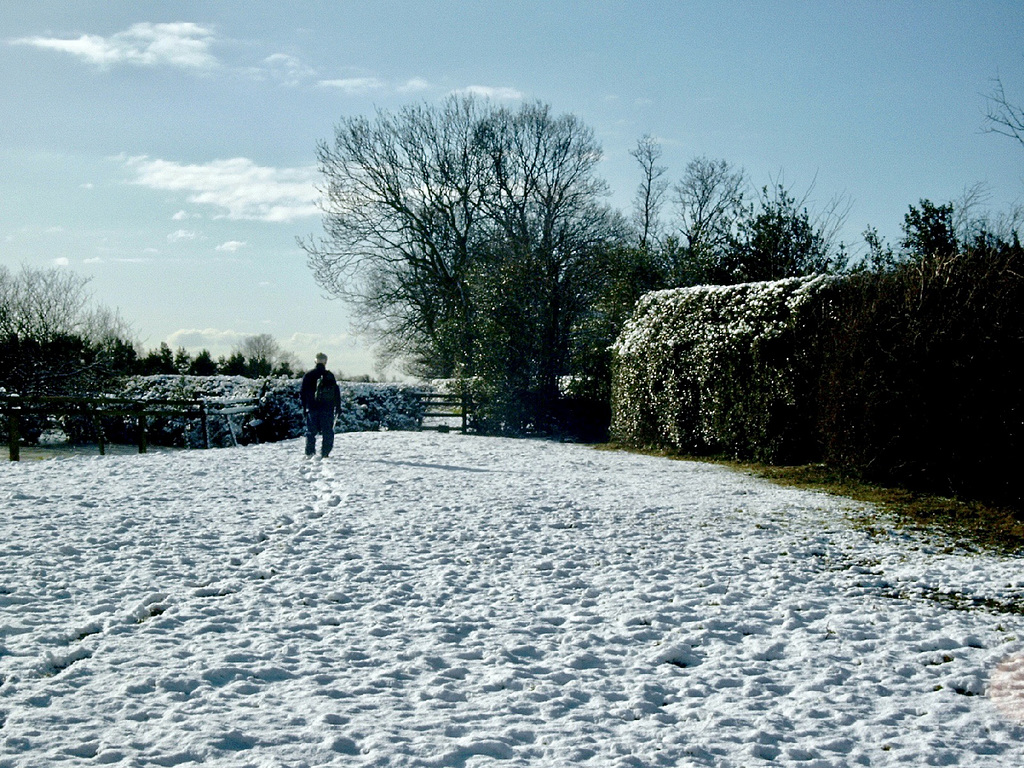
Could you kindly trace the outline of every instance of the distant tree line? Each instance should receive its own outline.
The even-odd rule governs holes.
[[[0,389],[21,394],[81,394],[116,390],[125,376],[164,374],[207,376],[219,374],[258,378],[268,376],[294,376],[301,373],[294,355],[285,351],[269,333],[247,337],[229,356],[214,360],[206,349],[193,356],[182,347],[173,352],[166,343],[144,354],[133,339],[132,327],[115,312],[96,303],[88,289],[88,278],[58,267],[38,269],[25,266],[16,272],[0,266]]]
[[[296,357],[291,353],[284,350],[270,334],[258,334],[247,338],[228,356],[221,356],[215,361],[209,350],[203,349],[193,356],[183,347],[174,351],[164,342],[157,348],[138,358],[133,372],[143,375],[171,375],[176,374],[198,376],[229,375],[256,378],[271,376],[293,377],[301,373]]]

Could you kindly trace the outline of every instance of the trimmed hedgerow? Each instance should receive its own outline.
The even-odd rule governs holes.
[[[207,399],[210,403],[241,398],[255,398],[258,402],[256,410],[248,414],[235,415],[230,418],[210,416],[208,424],[211,445],[220,447],[257,442],[271,442],[301,436],[305,428],[299,392],[301,382],[296,379],[281,377],[254,379],[238,376],[190,376],[156,375],[131,377],[125,383],[120,396],[144,399]],[[412,386],[400,384],[355,383],[339,382],[342,394],[340,411],[336,425],[336,432],[418,429],[423,410]],[[204,445],[199,419],[160,415],[151,417],[147,425],[148,440],[154,445],[200,448]],[[134,419],[112,417],[102,420],[106,438],[114,442],[133,442],[136,438]],[[85,442],[95,439],[95,427],[91,420],[78,417],[63,419],[62,427],[72,442]]]
[[[937,492],[968,495],[1024,509],[1019,462],[1024,444],[1024,380],[1014,368],[1024,355],[1024,250],[1016,239],[1008,242],[983,236],[946,253],[934,252],[884,272],[854,276],[846,281],[833,311],[834,318],[822,340],[822,379],[819,406],[824,461],[862,478]]]
[[[817,276],[730,286],[702,286],[655,292],[644,296],[613,347],[612,438],[625,444],[666,446],[693,453],[722,452],[767,462],[807,461],[818,453],[815,400],[819,374],[814,341],[827,297],[831,295],[836,278]]]
[[[769,463],[822,461],[854,477],[947,494],[959,494],[1024,509],[1019,461],[1024,440],[1024,380],[1013,367],[1024,355],[1024,250],[1019,242],[981,236],[957,248],[907,259],[884,270],[837,277],[815,277],[723,287],[698,287],[646,294],[614,346],[612,437],[626,444],[675,448],[688,453],[725,453]]]

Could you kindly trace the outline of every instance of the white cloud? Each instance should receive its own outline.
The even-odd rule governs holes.
[[[70,262],[68,258],[64,257],[59,257],[54,259],[53,260],[53,265],[60,267],[64,267],[69,266]]]
[[[209,52],[215,37],[211,28],[190,22],[170,23],[144,23],[133,24],[129,29],[106,37],[95,35],[82,35],[77,38],[32,37],[16,39],[13,43],[72,54],[100,67],[107,67],[118,64],[145,66],[165,65],[194,70],[207,70],[218,65],[217,59]]]
[[[227,218],[239,220],[256,220],[270,222],[288,222],[299,218],[317,216],[316,167],[283,168],[263,167],[244,157],[189,165],[144,156],[126,159],[126,165],[137,175],[133,183],[153,189],[185,192],[189,203],[213,206],[222,210]]]
[[[374,370],[373,355],[358,336],[346,333],[334,334],[316,334],[299,332],[277,340],[283,350],[296,356],[300,369],[310,368],[314,363],[314,356],[321,351],[328,355],[328,366],[337,374],[353,375],[372,374]],[[208,349],[214,358],[229,355],[257,331],[245,332],[208,327],[201,329],[179,329],[168,336],[166,342],[173,350],[182,347],[195,353],[202,349]]]
[[[490,86],[472,85],[454,92],[458,94],[476,96],[489,99],[498,100],[520,100],[524,98],[524,94],[516,89],[509,87],[496,87]]]
[[[239,332],[232,330],[224,330],[212,328],[204,329],[180,329],[171,334],[166,341],[173,350],[182,347],[191,350],[209,349],[214,356],[228,354],[252,334]]]
[[[234,252],[246,246],[247,242],[233,240],[232,241],[228,241],[219,245],[215,249],[216,251],[225,252]]]
[[[272,78],[285,85],[296,86],[316,76],[316,71],[297,58],[288,54],[278,53],[264,59],[261,73],[268,73]]]
[[[171,242],[177,242],[185,240],[188,241],[197,239],[199,236],[197,232],[189,230],[180,229],[167,236],[167,240]]]
[[[383,89],[386,85],[382,80],[372,77],[363,77],[361,78],[350,78],[326,80],[319,81],[318,85],[343,91],[346,95],[360,95],[371,91]]]
[[[405,83],[397,87],[398,92],[403,93],[413,93],[427,90],[431,88],[431,84],[423,78],[416,77],[410,79]]]
[[[375,364],[372,352],[357,336],[345,333],[332,335],[304,333],[294,333],[290,337],[280,340],[282,348],[293,353],[298,357],[300,369],[312,367],[315,355],[323,351],[328,357],[328,366],[335,374],[351,376],[374,373]]]

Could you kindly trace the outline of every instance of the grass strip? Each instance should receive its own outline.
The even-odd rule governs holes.
[[[676,459],[714,463],[765,478],[781,485],[823,492],[867,503],[894,520],[897,526],[926,534],[933,533],[945,541],[935,543],[952,551],[981,551],[1004,555],[1024,555],[1024,516],[1011,509],[987,504],[981,501],[929,494],[905,488],[868,482],[847,475],[823,464],[791,466],[777,466],[735,460],[722,456],[694,456],[663,449],[640,449],[614,444],[596,446],[608,450],[621,450]],[[876,517],[867,512],[857,523],[869,530],[876,527]]]

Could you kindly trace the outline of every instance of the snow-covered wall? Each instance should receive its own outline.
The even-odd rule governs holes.
[[[653,292],[643,297],[613,347],[612,438],[625,444],[669,447],[692,452],[724,451],[739,456],[768,461],[801,459],[814,451],[815,435],[814,402],[817,374],[813,340],[823,302],[837,278],[818,276],[730,286],[702,286]]]

